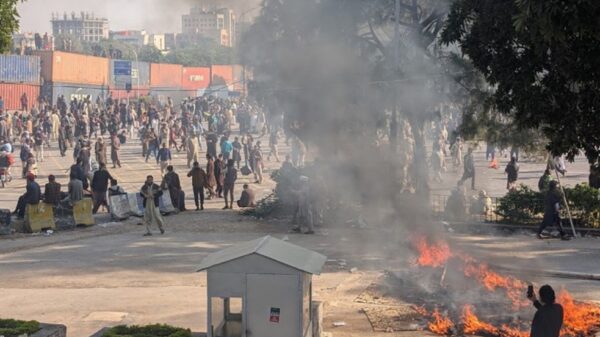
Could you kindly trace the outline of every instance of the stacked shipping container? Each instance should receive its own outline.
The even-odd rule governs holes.
[[[69,101],[74,98],[82,98],[88,96],[94,101],[99,96],[107,96],[107,87],[109,79],[109,59],[91,56],[54,51],[37,51],[33,53],[41,57],[41,72],[44,83],[44,87],[42,90],[44,96],[51,98],[51,102],[55,102],[60,95],[64,95],[65,99]]]
[[[3,110],[16,110],[21,108],[21,96],[25,93],[28,99],[28,108],[30,108],[39,97],[40,89],[40,58],[36,56],[4,55],[0,55],[0,97],[2,97],[3,105]]]
[[[63,95],[68,102],[74,98],[82,99],[88,96],[94,101],[98,96],[106,98],[110,92],[114,98],[136,97],[151,94],[164,101],[170,96],[175,103],[189,96],[200,96],[206,93],[222,93],[226,94],[230,91],[245,92],[246,72],[240,65],[215,65],[211,67],[185,67],[173,64],[153,64],[120,60],[112,60],[98,57],[55,51],[36,51],[33,56],[0,55],[0,94],[3,98],[5,109],[20,109],[20,98],[23,93],[27,94],[30,106],[41,95],[55,103],[58,96]],[[124,68],[130,71],[115,73],[115,68]],[[126,86],[131,84],[131,91],[127,93]]]

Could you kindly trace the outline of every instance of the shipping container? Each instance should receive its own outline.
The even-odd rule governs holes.
[[[18,84],[0,83],[0,97],[2,97],[4,109],[6,111],[21,110],[21,96],[25,93],[28,99],[28,108],[29,110],[37,101],[40,95],[40,86],[33,84]]]
[[[182,74],[183,65],[167,64],[156,64],[152,63],[151,66],[151,76],[150,74],[151,86],[153,88],[181,88]]]
[[[246,93],[246,88],[248,81],[248,73],[244,67],[240,65],[234,65],[233,68],[233,91],[244,93]]]
[[[62,95],[68,103],[75,98],[81,100],[89,97],[91,101],[95,102],[98,97],[105,99],[108,97],[109,88],[107,86],[83,84],[63,83],[45,83],[42,88],[42,95],[47,98],[51,98],[52,104],[56,104],[58,97]]]
[[[6,55],[0,55],[0,82],[13,83],[40,84],[40,58],[36,56]]]
[[[205,89],[209,87],[210,83],[210,77],[211,69],[207,67],[184,67],[182,73],[182,89],[187,90],[194,91],[200,89]]]
[[[234,79],[234,73],[232,65],[214,65],[211,67],[212,73],[212,77],[211,86],[216,85],[226,85],[230,91],[233,91]]]
[[[90,85],[107,85],[109,80],[109,59],[91,56],[55,51],[34,51],[34,55],[40,56],[41,60],[41,71],[42,77],[45,83],[72,83]]]
[[[109,84],[111,88],[120,89],[125,89],[127,83],[131,83],[132,87],[148,88],[150,85],[150,63],[122,60],[110,60],[109,75]],[[127,74],[123,73],[121,70],[123,66],[128,66],[131,71]]]

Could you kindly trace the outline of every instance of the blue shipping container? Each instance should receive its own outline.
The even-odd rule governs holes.
[[[150,63],[121,60],[111,60],[110,63],[109,76],[111,89],[125,89],[126,83],[131,83],[132,87],[148,88],[150,85]],[[125,68],[130,69],[130,75],[126,75]],[[126,68],[126,64],[130,64],[130,66]]]
[[[3,55],[0,55],[0,82],[11,83],[40,84],[40,74],[41,68],[40,66],[41,62],[38,56]]]
[[[109,92],[108,87],[104,86],[62,83],[46,83],[42,88],[41,95],[44,97],[51,97],[52,104],[56,104],[58,96],[63,95],[66,101],[69,102],[75,98],[78,100],[83,100],[89,96],[91,101],[95,102],[98,97],[105,99],[107,98]]]

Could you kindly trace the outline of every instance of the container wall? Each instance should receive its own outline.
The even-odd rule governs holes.
[[[113,87],[116,89],[125,89],[126,83],[131,83],[134,88],[139,86],[141,88],[146,88],[150,86],[150,64],[151,63],[120,60],[110,60],[109,73],[109,81],[111,88]],[[127,62],[131,64],[131,73],[129,76],[125,75],[115,75],[115,62]]]
[[[184,99],[191,97],[196,97],[196,91],[188,91],[180,89],[168,88],[150,88],[150,95],[157,98],[162,104],[166,103],[168,98],[170,97],[175,105],[179,105]]]
[[[62,94],[67,102],[71,101],[73,98],[77,98],[77,100],[81,100],[89,96],[94,103],[99,96],[103,98],[108,97],[108,89],[106,86],[102,86],[85,84],[59,83],[47,83],[42,90],[46,97],[51,96],[53,105],[57,102],[57,98]]]
[[[111,88],[110,92],[114,100],[115,99],[123,99],[130,98],[132,99],[137,97],[148,96],[150,92],[150,88],[133,88],[129,93],[125,90],[119,89],[113,89]]]
[[[151,68],[150,77],[151,87],[156,88],[181,88],[182,75],[182,71],[183,67],[181,65],[167,64],[156,64],[152,63]]]
[[[13,83],[40,84],[40,66],[41,62],[38,56],[3,55],[0,55],[0,82]]]
[[[208,88],[210,84],[210,77],[211,69],[207,67],[184,67],[182,73],[182,88],[185,90],[196,91],[194,90],[204,89]]]
[[[45,82],[60,83],[73,83],[91,85],[107,85],[109,80],[109,59],[91,56],[69,53],[54,51],[37,51],[33,54],[41,56],[42,77]]]
[[[225,85],[230,89],[228,90],[233,90],[234,78],[233,69],[233,65],[212,65],[212,80],[211,85]]]
[[[0,97],[2,97],[4,104],[4,110],[6,111],[21,110],[21,96],[25,93],[28,98],[28,109],[30,109],[37,101],[40,95],[40,85],[24,84],[16,84],[0,83]]]
[[[248,74],[245,70],[243,66],[239,65],[234,65],[233,68],[233,90],[237,92],[241,92],[245,93],[246,91],[245,85],[246,87],[248,80]]]

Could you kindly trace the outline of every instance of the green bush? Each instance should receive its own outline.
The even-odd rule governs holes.
[[[153,324],[155,325],[139,326],[126,326],[122,325],[113,327],[103,334],[103,337],[192,337],[192,332],[188,329],[179,328],[160,324]]]
[[[517,224],[526,224],[539,221],[543,217],[545,193],[534,191],[525,185],[521,185],[517,190],[508,192],[504,197],[498,199],[498,205],[496,211],[505,221]],[[600,227],[600,194],[599,190],[588,186],[587,184],[579,184],[572,188],[566,188],[564,189],[569,205],[570,210],[575,222],[580,226],[595,227]]]
[[[9,337],[16,337],[20,335],[27,334],[32,334],[40,330],[40,326],[38,322],[34,321],[19,321],[11,319],[0,319],[0,336]]]

